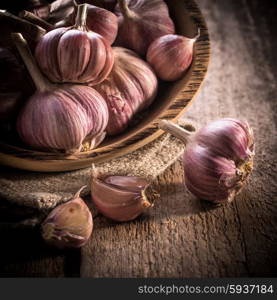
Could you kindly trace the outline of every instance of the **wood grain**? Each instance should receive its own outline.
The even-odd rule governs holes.
[[[240,1],[198,0],[199,4],[207,22],[211,37],[212,53],[210,69],[202,90],[191,108],[185,115],[186,120],[196,123],[200,126],[216,118],[229,116],[248,120],[254,129],[256,144],[255,169],[246,187],[231,205],[215,207],[190,195],[184,186],[181,163],[177,163],[162,176],[158,178],[156,184],[161,195],[153,210],[140,219],[128,224],[113,224],[100,216],[95,222],[95,230],[89,245],[82,250],[81,275],[85,277],[218,277],[277,276],[277,264],[276,253],[277,249],[276,146],[276,105],[277,91],[276,86],[277,64],[273,57],[276,47],[276,40],[272,40],[276,33],[277,23],[273,12],[277,13],[277,8],[272,1],[268,1],[267,8],[258,1]]]

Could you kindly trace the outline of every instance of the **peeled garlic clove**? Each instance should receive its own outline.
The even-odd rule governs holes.
[[[115,62],[112,70],[107,79],[100,84],[94,87],[103,97],[106,101],[109,111],[109,122],[106,130],[108,135],[115,135],[121,133],[128,125],[136,113],[148,107],[154,101],[158,88],[158,81],[151,67],[136,54],[132,51],[121,47],[113,47]]]
[[[42,224],[42,235],[45,241],[51,245],[60,248],[77,248],[81,247],[86,244],[92,232],[93,226],[93,221],[92,216],[87,206],[79,195],[81,189],[73,198],[73,199],[64,204],[62,204],[54,208]]]
[[[168,7],[163,0],[119,0],[118,4],[115,8],[115,13],[119,19],[118,35],[116,41],[116,45],[131,49],[141,55],[145,55],[150,44],[156,39],[164,35],[175,33],[175,29],[174,24],[169,15]]]
[[[192,39],[179,35],[169,34],[161,37],[155,40],[149,47],[147,53],[147,59],[148,63],[152,66],[155,72],[160,79],[167,81],[174,81],[180,79],[188,69],[191,64],[193,56],[193,50],[194,44],[198,36]]]
[[[199,198],[216,203],[230,202],[241,191],[253,169],[254,149],[254,141],[253,132],[247,122],[229,118],[226,118],[214,121],[205,126],[193,135],[191,133],[168,121],[164,120],[160,121],[160,127],[164,130],[171,133],[184,142],[188,142],[188,145],[184,152],[183,163],[185,178],[185,183],[190,192]]]
[[[71,27],[64,27],[55,29],[47,33],[39,42],[36,48],[35,53],[36,59],[41,70],[52,82],[63,83],[84,83],[94,85],[103,81],[109,74],[112,68],[114,60],[112,49],[107,41],[100,35],[94,32],[88,30],[86,25],[87,5],[79,5],[75,25]]]
[[[145,179],[136,177],[120,176],[109,176],[103,179],[95,177],[92,178],[91,191],[91,196],[94,203],[98,210],[105,216],[113,220],[122,222],[123,221],[129,221],[134,219],[144,212],[144,210],[151,206],[152,206],[147,199],[145,191],[148,185]]]

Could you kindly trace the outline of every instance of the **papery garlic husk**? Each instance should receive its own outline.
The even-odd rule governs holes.
[[[199,198],[216,203],[230,202],[243,188],[253,168],[254,150],[254,139],[252,130],[246,121],[241,121],[230,118],[225,118],[214,121],[205,126],[193,135],[185,130],[176,125],[164,120],[160,122],[160,127],[164,130],[171,133],[182,140],[188,142],[188,146],[185,150],[183,158],[183,162],[185,178],[185,183],[190,192]]]
[[[25,10],[29,11],[36,15],[38,17],[42,19],[46,19],[49,17],[50,11],[50,6],[47,0],[27,0],[28,4],[26,5]]]
[[[111,45],[115,40],[117,35],[118,29],[118,20],[117,16],[113,13],[112,12],[100,7],[93,5],[91,5],[87,4],[87,14],[86,25],[88,29],[94,32],[99,34]],[[77,7],[75,7],[73,14],[69,17],[71,20],[75,20],[77,11]]]
[[[95,139],[100,143],[99,136],[103,139],[108,121],[108,108],[102,96],[95,90],[87,86],[79,85],[55,85],[51,84],[43,77],[38,68],[23,37],[19,34],[13,34],[14,41],[37,87],[38,91],[29,99],[19,114],[17,121],[17,130],[22,140],[27,144],[37,149],[46,150],[57,150],[69,153],[79,152],[83,143],[88,137],[92,147],[96,147]]]
[[[53,209],[44,221],[41,226],[43,239],[49,244],[58,248],[77,248],[81,247],[86,244],[91,235],[93,227],[93,221],[91,213],[87,205],[80,196],[80,190],[73,198],[73,199],[65,203],[60,205]]]
[[[94,32],[88,30],[86,25],[87,5],[79,5],[75,25],[71,27],[64,27],[55,29],[49,32],[41,39],[36,48],[35,53],[35,57],[42,72],[47,76],[50,81],[60,83],[84,83],[94,85],[103,81],[109,74],[112,68],[114,60],[112,49],[107,41],[100,35]]]
[[[38,42],[46,32],[46,30],[35,24],[31,23],[4,10],[0,9],[0,26],[1,30],[0,47],[8,48],[12,50],[15,49],[11,38],[11,34],[15,31],[19,31],[23,34],[33,52]],[[9,2],[14,2],[13,0]]]
[[[167,81],[174,81],[179,79],[183,76],[190,66],[193,58],[193,52],[194,44],[198,36],[194,38],[189,38],[179,35],[170,34],[161,37],[157,39],[152,43],[150,45],[147,52],[147,59],[148,63],[152,66],[155,71],[156,75],[161,79]]]
[[[153,205],[148,200],[146,195],[149,182],[143,178],[131,176],[108,176],[100,178],[100,177],[94,175],[92,176],[91,191],[91,197],[93,202],[100,213],[109,218],[116,221],[120,221],[120,222],[133,220],[144,212],[148,208]]]
[[[162,36],[168,34],[175,34],[175,26],[169,15],[168,7],[163,0],[119,0],[115,9],[115,13],[119,19],[118,36],[116,40],[116,45],[131,49],[141,55],[145,55],[149,46],[153,41]]]
[[[156,96],[158,87],[158,81],[151,67],[146,62],[139,58],[137,54],[130,50],[119,47],[114,47],[115,62],[112,70],[107,79],[100,84],[94,87],[103,97],[106,101],[109,111],[109,122],[106,130],[108,135],[115,135],[124,131],[136,113],[145,109],[152,103]]]

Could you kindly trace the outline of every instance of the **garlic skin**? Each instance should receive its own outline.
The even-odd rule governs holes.
[[[146,190],[149,184],[146,179],[130,176],[108,176],[101,179],[94,175],[93,174],[91,185],[91,197],[93,202],[101,214],[113,220],[121,222],[133,220],[140,215],[148,208],[152,206],[147,199],[145,190]]]
[[[108,111],[104,99],[93,89],[85,86],[73,85],[66,85],[61,88],[57,88],[52,91],[37,92],[29,99],[17,118],[17,131],[21,139],[32,148],[44,150],[54,150],[64,151],[69,154],[79,151],[87,136],[91,135],[95,138],[105,130],[108,120]]]
[[[91,235],[93,228],[93,221],[91,213],[88,207],[83,200],[79,195],[80,191],[73,197],[73,199],[65,203],[60,205],[53,209],[44,221],[41,226],[42,236],[45,241],[49,244],[58,248],[64,249],[67,248],[79,248],[86,244]]]
[[[112,70],[107,79],[100,84],[94,87],[103,97],[107,104],[109,111],[109,122],[106,130],[108,135],[115,135],[124,131],[136,113],[148,107],[152,103],[156,96],[158,87],[158,81],[151,67],[146,62],[139,58],[137,54],[130,50],[119,47],[113,47],[115,62]]]
[[[97,7],[98,6],[88,5],[88,9],[87,24],[88,29],[99,34],[107,41],[108,41],[111,46],[115,40],[117,35],[118,29],[118,19],[116,15],[109,11],[105,9]]]
[[[176,125],[164,120],[160,121],[160,127],[164,130],[171,133],[185,142],[187,141],[188,145],[184,153],[183,160],[185,179],[185,183],[190,192],[199,198],[210,201],[214,203],[222,203],[231,202],[234,198],[243,188],[253,168],[254,150],[254,141],[253,132],[247,122],[229,118],[224,118],[212,122],[198,131],[193,135],[185,130]]]
[[[153,41],[162,36],[168,34],[175,34],[175,26],[169,15],[168,7],[163,0],[119,0],[117,5],[115,8],[115,14],[118,16],[119,20],[118,36],[116,40],[116,45],[128,48],[143,56],[145,55],[149,46]]]
[[[89,142],[91,148],[96,147],[103,139],[105,135],[105,131],[108,121],[108,108],[102,96],[95,90],[87,86],[79,85],[54,85],[47,81],[40,71],[36,63],[26,42],[20,33],[14,33],[12,37],[37,88],[37,92],[29,99],[19,114],[17,121],[17,131],[23,142],[37,149],[51,151],[62,151],[68,154],[74,153],[80,151],[83,141]]]
[[[192,39],[178,35],[170,34],[161,37],[155,40],[149,47],[147,53],[147,59],[148,63],[152,66],[155,72],[160,79],[167,81],[174,81],[180,79],[188,69],[191,64],[193,56],[193,50],[194,44],[198,36]]]
[[[110,11],[106,9],[93,5],[91,5],[87,4],[87,14],[86,25],[88,29],[100,35],[111,45],[115,40],[117,35],[118,29],[118,19],[116,15]],[[69,17],[74,20],[76,17],[76,10],[77,12],[76,8],[73,14]]]
[[[86,24],[87,4],[79,5],[75,25],[71,27],[64,27],[55,29],[45,34],[38,44],[35,51],[35,56],[38,64],[42,72],[47,76],[50,81],[58,83],[83,83],[95,85],[103,81],[109,74],[112,68],[114,60],[112,49],[107,41],[100,35],[87,29]]]

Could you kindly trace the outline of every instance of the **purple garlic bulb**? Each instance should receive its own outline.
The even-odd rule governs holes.
[[[244,185],[253,168],[254,148],[254,143],[253,132],[247,122],[229,118],[224,118],[212,122],[198,131],[195,136],[180,127],[167,121],[161,121],[161,128],[171,133],[184,141],[188,141],[188,145],[184,153],[183,160],[185,179],[185,183],[190,192],[199,198],[216,203],[230,202],[240,192]]]

